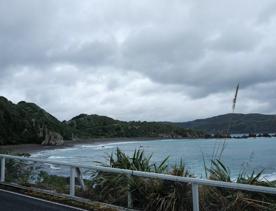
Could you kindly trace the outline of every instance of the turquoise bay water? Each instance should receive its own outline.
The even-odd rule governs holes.
[[[118,147],[128,154],[132,154],[135,149],[143,148],[148,155],[152,154],[152,161],[156,162],[160,162],[169,155],[169,164],[172,165],[182,159],[189,170],[198,177],[204,177],[204,167],[203,156],[208,164],[209,164],[215,149],[222,145],[225,140],[219,139],[170,139],[168,140],[134,141],[124,142],[94,145],[90,144],[75,145],[74,147],[70,148],[50,150],[43,151],[32,154],[32,157],[40,158],[53,161],[57,161],[68,162],[76,164],[95,164],[95,161],[105,162],[108,154],[114,153],[117,147]],[[251,138],[247,139],[230,139],[226,140],[226,146],[222,157],[224,162],[230,169],[232,177],[235,178],[241,170],[246,169],[250,172],[253,170],[259,171],[264,169],[264,175],[266,179],[272,180],[276,179],[276,138]],[[50,165],[48,169],[51,173],[64,174],[66,170],[57,166]]]

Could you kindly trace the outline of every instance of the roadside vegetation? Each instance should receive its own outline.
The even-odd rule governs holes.
[[[126,207],[128,199],[130,193],[132,200],[133,208],[140,210],[173,211],[177,211],[192,210],[192,193],[190,184],[145,178],[100,172],[93,172],[90,179],[85,179],[86,190],[82,190],[79,185],[76,190],[76,195],[93,200]],[[220,188],[215,188],[204,186],[200,186],[200,204],[201,210],[208,211],[218,211],[222,210],[237,211],[261,211],[276,210],[276,199],[275,195],[258,193]],[[183,160],[170,167],[168,164],[169,157],[158,163],[152,161],[152,156],[147,154],[141,149],[135,150],[131,157],[118,148],[114,153],[108,156],[108,162],[99,164],[104,166],[141,171],[159,173],[187,177],[195,177],[185,166]],[[49,174],[34,165],[29,165],[23,162],[7,161],[7,168],[11,169],[7,173],[7,181],[23,185],[51,190],[62,193],[68,193],[69,187],[69,178]],[[212,159],[209,165],[205,166],[206,175],[208,179],[220,181],[241,183],[245,184],[258,185],[276,188],[276,183],[264,180],[262,176],[262,171],[258,172],[250,172],[242,171],[235,181],[231,175],[230,171],[220,159]]]
[[[154,210],[161,211],[170,210],[175,211],[192,210],[192,200],[191,185],[186,183],[181,183],[136,177],[127,178],[121,175],[108,174],[104,173],[99,173],[94,181],[94,186],[93,190],[97,200],[109,203],[114,203],[119,205],[126,206],[128,189],[128,181],[131,184],[130,189],[132,196],[134,208],[145,210]],[[275,195],[264,194],[219,188],[213,188],[202,186],[200,188],[200,202],[201,210],[209,211],[220,210],[243,211],[247,210],[253,211],[276,210],[276,199]],[[151,156],[146,156],[143,150],[136,150],[132,156],[128,156],[118,148],[116,153],[111,155],[107,166],[119,168],[169,174],[178,176],[193,177],[193,174],[187,169],[182,161],[171,167],[168,166],[168,158],[164,159],[159,165],[151,161]],[[262,176],[262,172],[252,172],[248,173],[242,170],[236,181],[232,177],[229,169],[225,166],[221,160],[214,159],[206,169],[206,174],[208,179],[228,182],[234,182],[246,184],[257,185],[272,187],[276,187],[275,183],[263,180]]]

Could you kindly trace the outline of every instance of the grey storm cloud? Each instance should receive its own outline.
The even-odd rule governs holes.
[[[255,112],[276,113],[276,101],[272,91],[276,85],[276,3],[271,0],[258,1],[254,0],[239,1],[199,0],[167,0],[137,1],[119,0],[115,2],[105,0],[75,1],[77,0],[56,1],[28,0],[24,1],[16,0],[5,1],[0,0],[0,94],[14,101],[27,100],[37,103],[61,119],[68,119],[79,113],[97,113],[128,120],[165,120],[182,121],[224,113],[230,111],[234,88],[237,83],[241,83],[241,96],[237,108],[241,112]]]

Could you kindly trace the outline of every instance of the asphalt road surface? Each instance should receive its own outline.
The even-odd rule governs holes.
[[[0,211],[83,211],[83,209],[71,207],[71,206],[64,205],[53,202],[48,201],[32,197],[0,189]]]

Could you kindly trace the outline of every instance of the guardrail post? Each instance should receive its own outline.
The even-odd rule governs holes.
[[[128,208],[133,208],[133,203],[131,189],[130,185],[131,175],[127,175],[128,179]]]
[[[71,165],[70,170],[70,196],[75,196],[75,171],[76,173],[75,167],[72,167]]]
[[[5,159],[3,156],[1,159],[1,176],[0,180],[1,182],[5,182]]]
[[[86,189],[86,188],[83,178],[82,173],[79,167],[77,167],[76,170],[77,178],[83,191],[87,190]]]
[[[192,193],[193,207],[193,211],[199,211],[199,197],[198,184],[192,183]]]

